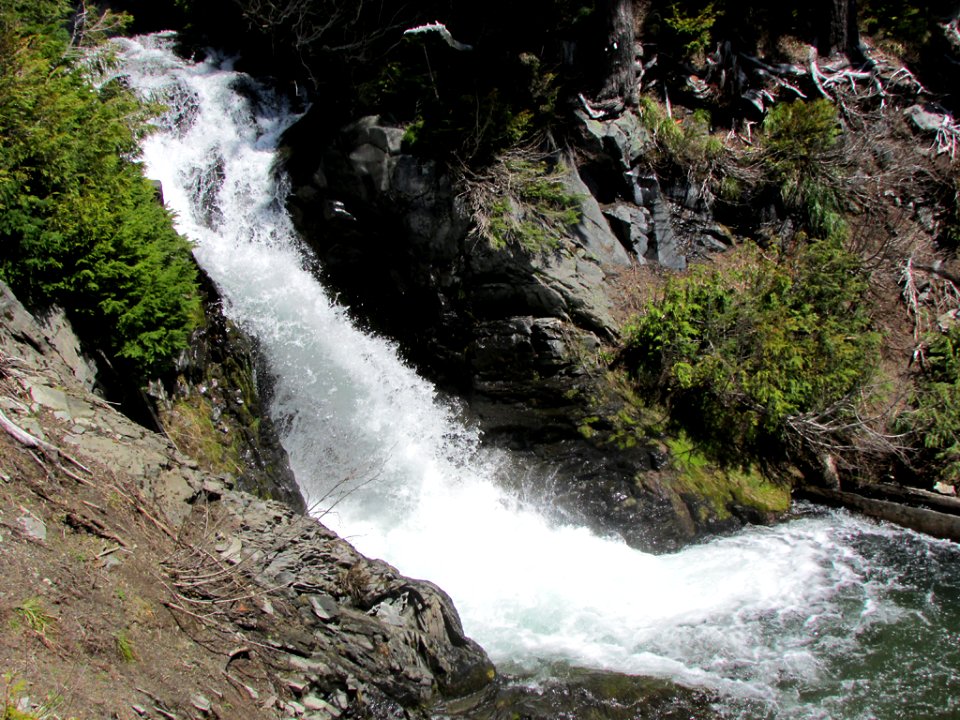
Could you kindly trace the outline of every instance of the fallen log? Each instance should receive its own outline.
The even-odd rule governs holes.
[[[868,497],[858,492],[830,489],[810,486],[799,488],[795,491],[795,497],[808,500],[832,507],[840,507],[856,511],[873,518],[890,522],[934,537],[960,542],[960,515],[922,507],[916,507],[891,500]],[[874,487],[878,493],[883,489]],[[960,501],[953,501],[960,505]]]

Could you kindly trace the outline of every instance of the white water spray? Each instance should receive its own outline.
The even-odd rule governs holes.
[[[845,717],[872,717],[871,695],[854,709],[847,699],[858,695],[834,676],[837,659],[860,651],[859,638],[875,626],[899,622],[904,613],[890,597],[888,577],[871,569],[862,549],[864,538],[887,542],[903,534],[841,515],[811,516],[772,528],[753,529],[669,556],[653,556],[630,549],[618,539],[597,537],[583,528],[555,526],[499,489],[497,474],[510,471],[508,461],[481,448],[477,435],[458,420],[455,410],[437,398],[434,388],[401,362],[392,343],[359,331],[313,277],[283,206],[284,188],[275,181],[273,164],[277,139],[294,118],[285,106],[262,93],[256,108],[234,87],[245,80],[224,64],[185,65],[169,52],[170,37],[124,42],[125,69],[135,87],[172,107],[160,129],[143,144],[148,174],[162,181],[166,202],[176,212],[178,229],[195,243],[198,260],[224,293],[227,314],[259,340],[276,380],[273,412],[303,492],[322,509],[337,504],[322,519],[367,554],[387,559],[406,574],[435,581],[453,596],[468,632],[505,668],[536,670],[554,663],[665,677],[709,688],[782,717],[829,717],[841,706]],[[811,692],[826,714],[810,708]]]

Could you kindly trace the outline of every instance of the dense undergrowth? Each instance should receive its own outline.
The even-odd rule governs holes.
[[[36,307],[62,305],[90,351],[100,352],[113,364],[141,378],[165,370],[184,347],[200,312],[195,271],[188,243],[174,231],[169,213],[158,202],[155,190],[134,160],[150,113],[119,80],[109,78],[110,57],[90,47],[103,39],[101,29],[123,24],[109,14],[88,20],[72,14],[70,3],[60,0],[1,0],[0,5],[0,142],[0,275],[24,301]]]
[[[675,432],[687,433],[708,456],[728,465],[788,461],[819,473],[826,459],[860,475],[899,473],[927,484],[932,476],[952,485],[960,475],[960,335],[951,313],[937,317],[950,302],[950,280],[940,279],[942,302],[899,308],[903,318],[913,311],[917,328],[929,329],[915,341],[913,373],[901,377],[884,358],[885,335],[896,332],[896,320],[880,310],[887,278],[901,274],[907,257],[919,251],[915,240],[905,241],[862,208],[887,218],[882,207],[864,200],[862,146],[851,141],[835,106],[825,100],[779,103],[771,109],[750,146],[725,147],[694,114],[681,130],[665,119],[661,106],[648,98],[641,105],[657,145],[651,161],[661,176],[684,175],[700,189],[700,200],[719,212],[748,213],[765,206],[776,211],[785,232],[762,234],[724,259],[671,279],[625,328],[620,360],[637,382],[639,396],[665,405]],[[951,207],[942,210],[941,251],[950,252]],[[760,231],[747,220],[741,229]],[[940,180],[935,192],[951,190]]]
[[[804,417],[838,416],[846,410],[846,401],[867,385],[874,376],[879,339],[863,302],[868,285],[856,259],[835,242],[811,242],[792,254],[769,258],[758,251],[741,251],[737,265],[722,270],[703,267],[669,283],[658,300],[652,301],[626,332],[626,359],[647,395],[654,393],[671,408],[672,417],[715,455],[730,460],[764,457],[789,444],[791,424]]]
[[[917,382],[912,401],[912,408],[898,418],[898,428],[921,441],[922,465],[931,469],[941,481],[955,483],[960,476],[960,325],[954,325],[946,332],[932,336],[926,349],[926,360],[924,369]]]

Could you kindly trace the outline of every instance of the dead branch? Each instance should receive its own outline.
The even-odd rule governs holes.
[[[457,41],[452,35],[446,26],[442,23],[435,21],[436,22],[413,27],[404,31],[403,35],[415,35],[430,32],[437,32],[445,42],[451,47],[459,51],[469,51],[473,49],[470,45]]]
[[[73,512],[68,512],[65,516],[64,520],[66,524],[75,530],[81,530],[104,539],[113,541],[125,548],[129,549],[129,544],[119,536],[107,530],[105,526],[97,520],[83,516]]]
[[[919,293],[914,276],[913,267],[913,256],[911,256],[903,266],[900,271],[900,283],[902,287],[901,296],[908,308],[908,312],[914,319],[914,341],[919,343],[922,332]],[[913,355],[916,360],[919,349],[919,344],[917,349]]]
[[[378,467],[366,471],[366,477],[357,482],[359,471],[352,472],[338,481],[308,508],[307,514],[320,520],[331,512],[342,502],[358,491],[380,478],[383,470],[393,451],[394,446],[384,453]],[[336,498],[333,503],[320,509],[325,502],[335,496]]]
[[[46,453],[57,455],[59,451],[52,445],[35,437],[21,428],[13,422],[0,409],[0,426],[12,437],[22,445],[28,448],[40,449]]]
[[[23,446],[29,449],[38,449],[60,469],[65,474],[83,484],[90,484],[64,468],[59,458],[65,459],[79,469],[87,473],[92,474],[88,468],[71,456],[50,443],[35,437],[14,423],[0,410],[0,426],[12,437]]]
[[[117,13],[110,10],[101,10],[87,3],[86,0],[81,0],[74,16],[70,47],[78,49],[85,49],[94,47],[102,43],[106,38],[114,36],[121,32],[129,25],[132,18],[126,13]]]
[[[943,120],[937,130],[934,146],[937,155],[948,154],[953,161],[956,158],[957,146],[960,139],[960,123],[953,121],[953,117],[949,114],[945,114]]]
[[[259,695],[256,690],[242,682],[225,670],[220,671],[230,683],[249,696],[251,700],[255,701],[259,699]]]
[[[938,264],[929,265],[915,263],[912,255],[901,267],[900,274],[901,296],[914,322],[914,336],[915,346],[912,361],[922,363],[925,359],[925,344],[923,337],[931,328],[933,321],[930,316],[936,317],[945,312],[956,312],[960,307],[960,277],[950,272]],[[915,276],[917,272],[924,272],[931,276],[920,287]]]
[[[848,470],[859,470],[871,463],[885,462],[892,458],[905,459],[910,450],[906,434],[895,434],[886,432],[894,404],[877,409],[867,416],[863,413],[870,403],[866,395],[870,390],[863,390],[843,398],[822,409],[788,417],[785,422],[790,431],[790,443],[799,453],[819,458],[822,462],[829,457],[829,466],[826,471],[838,465]]]
[[[143,502],[138,498],[132,496],[123,490],[114,483],[109,483],[108,487],[117,493],[132,506],[135,510],[146,518],[160,530],[170,538],[176,540],[178,536],[168,526],[156,518],[143,506]]]
[[[753,55],[735,52],[729,43],[722,43],[707,58],[706,73],[687,77],[687,84],[697,98],[718,101],[722,99],[746,101],[763,113],[782,99],[808,99],[811,95],[818,95],[837,105],[847,117],[855,117],[863,111],[864,101],[874,100],[883,111],[890,99],[896,96],[915,100],[918,96],[928,94],[926,89],[909,69],[872,55],[869,48],[864,48],[867,59],[861,66],[853,67],[845,57],[821,58],[815,47],[809,46],[809,54],[805,64],[771,63]],[[945,127],[936,144],[939,152],[955,152],[955,136],[953,127]]]
[[[178,720],[176,715],[173,714],[162,700],[154,694],[139,687],[135,687],[135,691],[139,692],[152,700],[154,704],[154,710],[169,720]]]

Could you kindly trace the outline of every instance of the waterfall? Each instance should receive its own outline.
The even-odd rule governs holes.
[[[314,261],[296,237],[284,207],[285,188],[273,173],[278,138],[296,117],[283,101],[231,69],[228,60],[184,63],[171,53],[171,35],[121,41],[124,73],[139,92],[170,107],[155,133],[143,142],[143,160],[150,176],[159,179],[180,231],[195,243],[196,258],[223,291],[226,313],[258,340],[276,382],[272,409],[301,489],[323,521],[367,554],[384,558],[408,575],[434,580],[454,598],[467,630],[502,668],[517,673],[546,674],[553,663],[662,677],[717,691],[738,717],[828,718],[947,717],[952,687],[960,680],[960,583],[951,572],[960,556],[955,546],[837,512],[806,511],[778,526],[754,528],[670,555],[654,556],[631,549],[616,537],[600,537],[583,528],[556,525],[502,489],[498,478],[523,470],[506,454],[487,451],[457,410],[401,360],[392,342],[359,330],[310,272]]]

